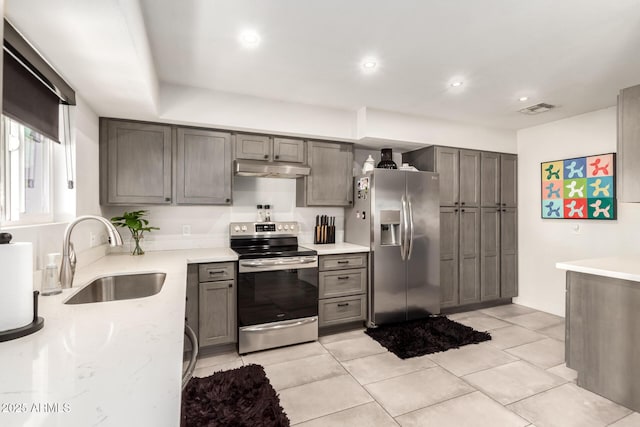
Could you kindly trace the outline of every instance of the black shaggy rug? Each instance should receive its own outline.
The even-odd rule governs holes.
[[[263,367],[259,365],[248,365],[232,370],[217,372],[208,377],[191,379],[182,394],[181,427],[211,427],[215,426],[252,427],[282,427],[291,425],[289,420],[284,412],[277,395],[266,376]]]
[[[414,357],[460,347],[465,345],[478,343],[492,339],[488,332],[480,332],[442,316],[432,316],[427,318],[405,322],[379,326],[380,327],[367,329],[365,333],[402,359]]]

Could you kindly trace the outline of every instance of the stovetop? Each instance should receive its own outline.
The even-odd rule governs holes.
[[[230,245],[231,249],[238,253],[240,259],[272,258],[279,257],[310,256],[317,256],[317,251],[304,247],[298,245],[297,233],[299,223],[292,221],[290,222],[254,223],[231,223],[229,227],[230,233]]]

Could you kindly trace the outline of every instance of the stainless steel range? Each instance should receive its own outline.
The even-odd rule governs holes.
[[[239,354],[298,343],[317,340],[318,336],[318,259],[316,251],[298,246],[297,232],[298,226],[297,222],[272,222],[268,223],[230,223],[230,246],[239,256],[238,293]]]

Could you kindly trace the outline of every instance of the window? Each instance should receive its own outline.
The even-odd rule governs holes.
[[[51,222],[53,218],[51,198],[52,192],[52,159],[53,143],[50,139],[22,124],[3,115],[3,133],[0,148],[0,221],[3,225],[15,225]]]

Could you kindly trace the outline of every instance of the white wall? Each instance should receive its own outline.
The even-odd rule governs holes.
[[[296,208],[296,181],[292,179],[241,177],[233,177],[233,206],[145,206],[141,207],[125,206],[102,206],[102,215],[108,218],[120,215],[125,211],[144,209],[149,211],[148,218],[153,226],[160,227],[160,230],[145,234],[145,248],[151,250],[160,250],[184,248],[222,246],[228,245],[229,241],[228,222],[252,222],[256,220],[257,213],[256,204],[270,204],[272,208],[272,221],[298,221],[300,227],[299,238],[300,242],[312,242],[316,215],[336,216],[336,241],[343,241],[344,209],[336,207],[324,208]],[[191,235],[186,236],[182,234],[184,225],[191,226]],[[120,230],[124,239],[129,240],[130,236],[127,230]]]
[[[637,244],[638,228],[640,221],[640,204],[628,204],[618,203],[618,219],[614,221],[541,219],[540,196],[541,192],[540,173],[540,162],[612,152],[616,152],[616,107],[605,109],[518,131],[517,136],[518,171],[519,292],[518,303],[559,315],[565,315],[565,272],[555,268],[555,262],[597,257],[640,251]]]

